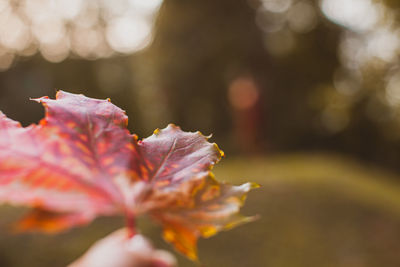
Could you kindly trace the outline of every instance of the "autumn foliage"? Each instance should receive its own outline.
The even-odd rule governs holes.
[[[238,186],[221,183],[214,179],[211,169],[222,157],[223,153],[216,144],[209,143],[207,137],[198,132],[184,132],[178,127],[171,124],[161,130],[157,129],[150,137],[140,140],[126,129],[128,119],[123,110],[114,105],[108,100],[98,100],[79,95],[59,91],[55,100],[44,97],[34,100],[43,104],[47,114],[38,125],[23,127],[0,112],[0,202],[33,207],[32,211],[18,223],[19,230],[40,230],[48,232],[57,232],[74,226],[86,224],[98,216],[106,216],[123,214],[126,218],[131,235],[135,234],[135,217],[146,213],[162,226],[164,239],[173,244],[175,248],[191,259],[197,260],[196,242],[199,237],[210,237],[219,231],[229,229],[239,224],[254,219],[239,214],[239,210],[245,199],[246,193],[257,185],[249,183]]]

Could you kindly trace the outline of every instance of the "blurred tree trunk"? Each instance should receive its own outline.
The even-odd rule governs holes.
[[[253,124],[257,124],[252,132],[252,147],[257,147],[255,142],[259,142],[260,131],[265,128],[265,122],[261,128],[260,111],[256,111],[238,114],[229,103],[228,96],[228,88],[235,79],[244,75],[252,76],[263,95],[267,95],[265,84],[269,60],[263,44],[262,34],[255,23],[255,10],[249,6],[246,0],[204,0],[200,1],[190,0],[166,0],[161,8],[156,24],[155,40],[145,56],[147,62],[154,67],[153,78],[157,77],[154,85],[161,95],[165,95],[166,104],[171,112],[170,117],[174,118],[174,122],[189,130],[199,129],[206,134],[214,131],[216,140],[225,147],[240,136],[241,129],[233,129],[244,123],[234,123],[235,120],[253,120]],[[236,148],[243,146],[237,143]],[[245,115],[243,119],[238,118]]]

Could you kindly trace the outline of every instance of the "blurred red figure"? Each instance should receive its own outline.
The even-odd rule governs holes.
[[[229,101],[233,108],[233,118],[235,138],[241,152],[248,153],[256,153],[259,149],[258,139],[260,127],[260,116],[261,112],[260,93],[259,87],[258,87],[252,76],[239,76],[230,83],[228,90],[228,95]]]

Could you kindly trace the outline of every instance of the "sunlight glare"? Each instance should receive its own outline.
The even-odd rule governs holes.
[[[292,4],[292,0],[262,0],[262,5],[264,9],[269,11],[271,12],[282,13],[288,10],[289,8]]]
[[[138,51],[144,48],[148,45],[151,40],[151,25],[144,20],[143,19],[127,17],[121,17],[123,18],[118,18],[111,21],[107,28],[106,33],[107,40],[110,46],[115,50],[119,52],[125,53],[129,53]]]
[[[351,30],[358,31],[362,32],[370,29],[375,26],[379,19],[381,14],[382,8],[371,0],[322,0],[320,4],[323,14],[329,19],[336,23],[351,29]]]

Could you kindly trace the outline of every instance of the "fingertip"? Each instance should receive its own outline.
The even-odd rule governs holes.
[[[166,251],[162,250],[155,250],[153,254],[154,263],[156,267],[170,267],[177,266],[177,263],[175,257],[170,253]]]
[[[127,245],[127,249],[129,252],[138,253],[151,253],[153,249],[151,243],[143,236],[139,234],[136,234],[136,235],[129,239]]]

